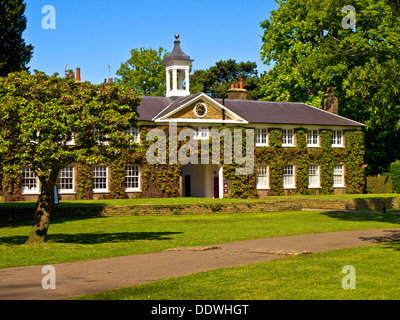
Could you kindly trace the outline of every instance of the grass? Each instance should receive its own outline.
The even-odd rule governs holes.
[[[184,198],[155,198],[133,199],[121,199],[99,200],[84,200],[64,201],[60,201],[59,207],[74,207],[97,206],[121,206],[144,205],[166,205],[189,204],[198,203],[203,204],[227,203],[248,202],[261,201],[257,199],[237,199],[225,198],[221,199],[205,198]],[[36,202],[27,201],[25,202],[6,202],[0,203],[0,209],[17,208],[35,208]],[[265,199],[262,201],[270,201],[272,200]]]
[[[169,248],[185,246],[197,246],[252,239],[310,233],[381,228],[398,228],[400,224],[400,214],[379,213],[308,211],[294,212],[283,212],[224,214],[145,216],[70,219],[53,219],[50,226],[48,243],[38,246],[28,246],[24,244],[30,232],[32,222],[24,222],[0,225],[0,268],[16,266],[52,264],[162,251]],[[171,299],[212,300],[325,299],[400,299],[397,284],[400,280],[400,242],[366,247],[354,248],[294,257],[246,266],[214,270],[177,278],[173,278],[133,287],[81,297],[76,299],[161,300]],[[107,205],[216,203],[215,199],[176,198],[167,199],[114,200],[63,202],[62,206]],[[345,264],[356,267],[356,290],[344,290],[340,284],[345,274],[340,272]],[[334,198],[339,199],[356,198],[399,197],[395,195],[383,195],[337,196],[314,196],[318,198]],[[34,203],[0,204],[0,208],[34,206]],[[220,199],[220,203],[244,200]],[[298,198],[309,198],[305,196],[294,196]]]
[[[261,199],[239,199],[225,198],[221,199],[205,198],[188,198],[184,197],[180,198],[161,198],[139,199],[125,199],[103,200],[86,200],[64,201],[60,201],[59,207],[73,207],[96,206],[121,206],[144,205],[166,205],[189,204],[197,203],[206,204],[248,202],[255,202],[259,201],[263,202],[270,201],[288,199],[358,199],[381,198],[400,198],[400,194],[390,194],[362,194],[352,195],[348,194],[340,195],[298,195],[290,196],[268,197]],[[17,208],[34,208],[37,202],[0,202],[0,209]]]
[[[198,273],[191,275],[157,281],[147,284],[78,297],[75,299],[88,300],[204,300],[298,300],[365,300],[400,299],[400,292],[397,285],[400,280],[400,243],[391,243],[365,247],[345,249],[308,255],[298,256],[245,266],[221,269]],[[342,268],[348,265],[355,267],[355,289],[343,289],[342,284],[343,278],[348,274],[342,273]]]
[[[50,226],[48,236],[48,243],[38,246],[28,246],[24,244],[30,232],[31,223],[14,223],[0,227],[0,268],[16,266],[39,265],[78,261],[162,251],[169,248],[188,246],[198,246],[251,239],[321,232],[399,227],[400,216],[396,214],[343,212],[306,211],[296,212],[285,212],[189,215],[116,217],[77,219],[54,219]]]

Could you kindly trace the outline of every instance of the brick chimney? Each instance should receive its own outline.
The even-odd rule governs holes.
[[[231,88],[228,91],[228,99],[239,100],[246,100],[247,98],[247,90],[243,88],[243,79],[240,79],[240,82],[235,84],[231,84]]]
[[[333,92],[333,88],[332,87],[328,87],[327,89],[327,93],[324,96],[324,110],[331,113],[338,115],[338,96]]]
[[[80,68],[76,68],[76,77],[75,82],[81,82],[81,70]]]

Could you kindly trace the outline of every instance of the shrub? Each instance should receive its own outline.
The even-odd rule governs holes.
[[[396,160],[395,162],[391,163],[390,168],[390,172],[392,179],[393,190],[397,193],[400,193],[400,160]]]
[[[378,174],[377,176],[367,176],[366,179],[366,189],[367,193],[373,193],[377,194],[386,193],[393,193],[391,176],[389,175],[382,175]]]

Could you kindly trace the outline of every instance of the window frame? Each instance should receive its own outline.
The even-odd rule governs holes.
[[[344,176],[344,165],[342,164],[337,164],[333,166],[333,187],[336,188],[341,188],[345,187]],[[337,184],[336,182],[335,184],[335,177],[340,177],[341,183]],[[340,166],[341,173],[336,173],[335,170],[336,168],[337,170]]]
[[[267,165],[261,165],[257,167],[256,178],[256,189],[260,190],[261,189],[269,189],[269,166]],[[266,184],[259,184],[259,178],[263,178],[266,179]],[[260,175],[260,169],[264,170],[266,171],[262,172],[262,175]]]
[[[332,147],[337,148],[344,147],[344,134],[342,129],[338,130],[334,129],[336,130],[332,130]],[[340,132],[340,144],[336,143],[334,143],[338,141],[338,138],[337,133]]]
[[[92,166],[92,182],[93,186],[92,191],[94,193],[108,193],[109,191],[109,184],[108,171],[108,167],[103,165],[95,165],[97,166]],[[95,179],[105,179],[105,182],[106,188],[96,188],[95,185],[96,187]],[[96,176],[94,175],[96,172],[95,168],[105,168],[105,176]],[[101,172],[103,171],[99,171],[97,172]]]
[[[284,128],[286,129],[282,129],[282,147],[293,147],[295,146],[294,137],[294,129],[292,128]],[[288,133],[291,132],[291,134]],[[288,141],[291,140],[291,142]]]
[[[209,140],[210,131],[208,127],[193,127],[194,135],[194,139],[197,140]],[[204,133],[206,133],[206,136],[203,136]]]
[[[57,180],[57,184],[58,192],[61,194],[75,193],[75,170],[73,166],[66,166],[60,170]],[[62,188],[62,185],[65,184],[64,185],[68,184],[72,185],[72,189],[66,189]],[[61,176],[67,172],[64,171],[69,171],[67,170],[72,170],[68,173],[72,173],[72,176]],[[69,179],[73,181],[68,183],[62,183],[62,179]]]
[[[320,166],[318,165],[309,165],[308,172],[309,179],[308,180],[308,188],[320,188]],[[318,183],[316,184],[311,183],[311,177],[317,177]],[[311,173],[311,169],[316,169],[315,172],[316,173]]]
[[[125,135],[132,135],[133,137],[134,138],[129,141],[135,143],[140,144],[140,127],[138,126],[136,127],[132,127],[125,131]]]
[[[292,189],[296,188],[295,175],[295,166],[293,165],[285,165],[283,168],[283,188],[286,189]],[[285,180],[287,181],[288,178],[291,178],[292,182],[292,184],[285,184]],[[288,169],[290,169],[290,171],[293,171],[289,174],[284,172]]]
[[[35,172],[34,172],[30,166],[22,166],[21,169],[21,192],[23,195],[32,194],[40,194],[40,182],[38,177]],[[32,181],[35,180],[35,187],[33,188],[29,188],[27,191],[24,186],[24,180],[28,180]],[[27,171],[29,174],[29,176],[24,176]],[[27,186],[31,185],[29,182]]]
[[[307,132],[307,147],[319,147],[320,144],[320,140],[319,129],[308,129]],[[316,143],[315,140],[315,135],[316,137]],[[315,134],[316,132],[316,136]]]
[[[128,192],[137,191],[141,191],[140,184],[141,181],[140,176],[140,169],[141,169],[139,165],[129,165],[125,167],[125,191]],[[128,187],[128,179],[134,179],[137,178],[137,187]],[[128,168],[132,168],[135,167],[137,168],[137,176],[132,174],[129,174]],[[133,183],[131,182],[130,182],[131,184]]]
[[[255,128],[255,146],[258,147],[265,146],[269,146],[268,132],[268,128]],[[263,141],[264,139],[264,143]]]

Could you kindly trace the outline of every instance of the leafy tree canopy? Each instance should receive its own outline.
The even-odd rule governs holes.
[[[242,62],[238,63],[234,60],[230,59],[226,61],[221,60],[207,70],[195,70],[190,79],[191,92],[193,93],[202,91],[214,98],[224,98],[226,96],[231,84],[237,82],[242,78],[244,84],[244,88],[248,90],[247,97],[251,100],[259,98],[259,80],[256,62]]]
[[[131,57],[124,63],[122,63],[116,74],[121,77],[116,79],[116,82],[133,89],[140,95],[153,96],[164,96],[166,88],[166,75],[165,68],[162,62],[167,56],[168,52],[161,47],[158,50],[141,48],[131,50]]]
[[[400,15],[400,0],[388,0],[386,1],[396,13]]]
[[[369,173],[376,173],[387,171],[390,163],[400,156],[400,149],[396,147],[400,144],[400,93],[398,87],[400,76],[400,17],[382,0],[377,1],[367,0],[326,0],[322,1],[308,0],[303,1],[287,0],[278,0],[279,8],[271,13],[271,18],[260,23],[264,30],[262,50],[262,58],[266,64],[273,64],[273,68],[262,78],[261,90],[265,100],[280,101],[301,101],[317,107],[322,107],[323,96],[328,86],[333,86],[339,97],[339,114],[366,124],[366,157]],[[355,25],[348,28],[350,20],[349,10],[342,10],[347,4],[355,8]]]
[[[33,53],[33,45],[26,45],[22,37],[22,34],[26,28],[27,21],[24,15],[26,5],[23,0],[0,0],[0,77],[5,76],[9,73],[18,71],[27,70],[26,64],[29,63]]]
[[[56,74],[51,77],[37,71],[35,75],[30,75],[25,71],[10,74],[4,78],[0,78],[0,166],[6,172],[19,172],[22,165],[29,165],[39,178],[41,185],[41,193],[38,200],[34,224],[29,242],[45,242],[51,212],[54,201],[54,188],[59,171],[64,167],[75,162],[85,163],[90,165],[111,159],[120,155],[122,148],[126,148],[129,143],[129,136],[124,136],[124,131],[134,125],[137,114],[136,108],[139,103],[139,98],[130,90],[126,90],[117,84],[96,86],[87,82],[78,84],[71,78],[60,78]],[[73,138],[74,144],[69,143]]]

